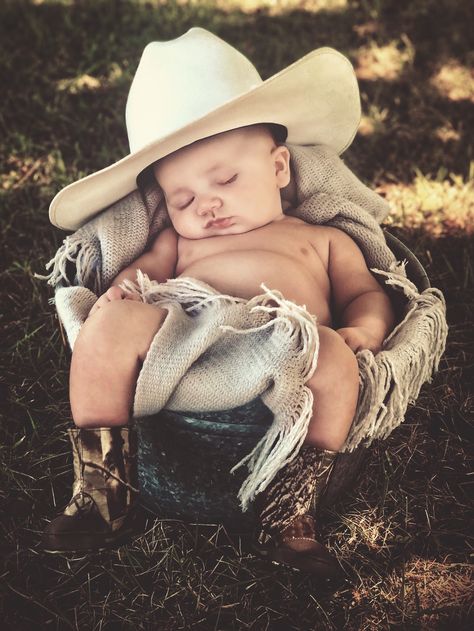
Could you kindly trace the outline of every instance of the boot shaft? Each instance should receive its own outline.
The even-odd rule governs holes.
[[[138,482],[136,433],[132,427],[114,427],[110,428],[76,428],[68,430],[73,452],[74,480],[73,496],[77,499],[66,508],[64,515],[73,515],[77,510],[77,502],[86,503],[92,499],[106,522],[113,524],[128,511],[138,492],[137,487]]]
[[[255,507],[258,514],[261,531],[260,541],[268,536],[274,536],[279,534],[292,522],[297,518],[304,515],[316,516],[318,506],[331,473],[338,452],[323,450],[304,444],[295,458],[279,471],[264,491],[256,497]]]

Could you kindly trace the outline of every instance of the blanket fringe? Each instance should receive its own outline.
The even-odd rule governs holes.
[[[250,313],[267,313],[271,319],[265,324],[250,329],[240,330],[228,325],[222,325],[220,329],[231,331],[237,334],[246,334],[254,331],[261,330],[281,324],[282,333],[290,339],[298,349],[298,354],[305,362],[302,375],[305,381],[313,375],[317,365],[318,345],[314,340],[318,339],[316,326],[317,318],[308,312],[305,305],[300,306],[289,300],[285,299],[282,293],[277,290],[271,290],[263,282],[259,285],[265,293],[248,300],[247,304],[250,309]],[[272,302],[276,302],[276,306],[267,306]]]
[[[65,238],[63,243],[57,251],[54,257],[45,265],[46,271],[53,267],[52,271],[46,275],[34,274],[35,277],[42,280],[46,280],[48,284],[54,287],[62,285],[69,286],[73,284],[68,277],[66,271],[66,267],[68,262],[75,264],[75,275],[74,284],[81,286],[89,287],[97,294],[101,294],[101,289],[100,266],[96,263],[97,255],[97,250],[90,242],[84,241],[74,234]],[[92,286],[90,286],[90,280],[92,276]]]
[[[366,350],[357,354],[360,378],[360,396],[355,420],[342,451],[351,452],[361,444],[368,447],[376,439],[385,439],[398,425],[403,422],[408,405],[415,403],[423,383],[432,381],[432,375],[438,368],[440,360],[445,348],[448,331],[445,314],[446,308],[443,294],[437,288],[428,288],[420,294],[414,284],[406,278],[391,272],[372,270],[386,276],[386,284],[400,288],[408,298],[408,308],[404,318],[393,330],[384,342],[383,349],[375,357],[371,352]]]
[[[233,473],[247,462],[247,467],[250,474],[243,483],[238,493],[242,511],[246,512],[257,494],[265,490],[281,468],[285,466],[297,456],[304,442],[313,413],[313,394],[309,388],[303,385],[298,402],[294,406],[291,414],[281,418],[275,417],[273,422],[268,431],[257,444],[251,452],[235,465],[229,472]],[[261,398],[265,403],[265,392]]]
[[[136,282],[126,279],[119,286],[123,289],[139,296],[144,302],[158,306],[164,305],[170,302],[178,302],[186,312],[192,314],[199,311],[205,306],[217,301],[223,301],[231,304],[246,303],[245,299],[218,293],[215,289],[203,282],[190,277],[180,277],[168,280],[164,283],[160,283],[150,278],[138,268]]]
[[[288,393],[286,405],[281,407],[281,391],[285,389],[285,374],[275,379],[274,386],[261,394],[262,401],[272,410],[280,408],[275,415],[272,425],[253,450],[233,467],[229,472],[233,473],[246,463],[249,475],[241,486],[238,495],[244,513],[256,496],[267,487],[279,470],[295,458],[304,442],[313,413],[313,394],[307,386],[302,385],[298,392]],[[317,366],[319,351],[319,337],[317,331],[316,318],[307,311],[305,306],[300,306],[284,298],[279,290],[271,290],[261,283],[264,294],[249,300],[250,313],[260,312],[267,313],[272,319],[262,326],[244,330],[239,330],[229,326],[220,327],[238,334],[243,334],[274,326],[277,333],[289,341],[292,347],[294,355],[293,362],[295,370],[299,370],[298,376],[303,384],[312,376]],[[267,306],[271,302],[277,305]],[[274,405],[279,400],[280,406]]]

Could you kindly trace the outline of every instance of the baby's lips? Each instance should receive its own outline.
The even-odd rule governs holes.
[[[212,220],[206,224],[206,228],[214,226],[219,227],[227,227],[229,226],[231,221],[232,221],[232,217],[226,217],[216,220]]]

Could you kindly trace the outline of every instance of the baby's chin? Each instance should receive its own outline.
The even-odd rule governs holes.
[[[210,227],[199,232],[197,231],[193,231],[179,230],[175,229],[179,236],[191,240],[197,240],[221,236],[226,236],[243,234],[262,227],[265,224],[255,226],[247,227],[235,224],[226,228]]]
[[[269,221],[262,221],[262,223],[251,225],[246,225],[243,223],[237,222],[228,227],[222,228],[215,226],[211,226],[198,231],[190,230],[179,230],[175,229],[179,236],[185,239],[190,239],[196,241],[200,239],[207,239],[211,237],[218,237],[233,236],[241,234],[245,234],[248,232],[262,228],[275,220],[271,220]]]

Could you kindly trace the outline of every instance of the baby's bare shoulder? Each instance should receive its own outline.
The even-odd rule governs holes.
[[[177,242],[179,236],[171,225],[162,229],[156,236],[152,244],[153,245],[158,244],[165,241],[172,243]]]
[[[161,231],[151,245],[150,251],[156,256],[162,258],[166,258],[169,260],[176,260],[178,253],[178,235],[172,227],[167,227]]]
[[[355,244],[354,240],[343,230],[335,227],[316,224],[306,224],[307,234],[316,239],[323,239],[331,243],[332,247],[344,247],[351,243]]]
[[[304,226],[303,229],[306,235],[310,240],[314,240],[334,243],[345,242],[347,239],[352,240],[343,230],[330,226],[317,224],[311,224],[303,222]]]

